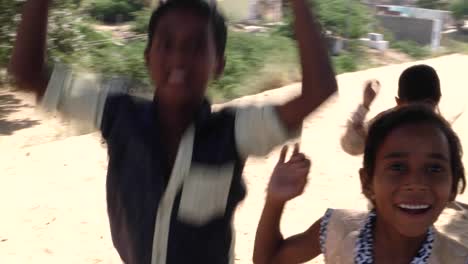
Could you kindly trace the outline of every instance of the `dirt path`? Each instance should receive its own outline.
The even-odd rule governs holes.
[[[105,195],[105,176],[107,157],[98,134],[80,135],[67,124],[54,117],[43,115],[34,108],[34,99],[26,94],[0,89],[0,194],[0,207],[2,214],[0,221],[0,263],[121,263],[112,246],[106,214]],[[326,208],[365,208],[366,202],[360,193],[357,173],[362,157],[350,157],[341,150],[338,139],[342,132],[346,119],[360,100],[362,83],[368,78],[379,78],[383,87],[370,116],[392,106],[398,77],[402,70],[411,64],[403,64],[339,75],[340,94],[329,101],[305,122],[302,138],[302,150],[312,157],[314,163],[308,187],[304,195],[288,204],[282,224],[285,236],[302,231],[323,214]],[[269,157],[250,160],[244,172],[249,191],[247,198],[239,208],[235,221],[237,234],[236,263],[243,264],[250,263],[256,226],[263,204],[265,186],[277,157],[277,152],[273,152]],[[440,75],[443,89],[442,112],[449,116],[461,110],[464,106],[468,92],[463,87],[467,82],[468,56],[454,55],[425,61],[436,68]],[[295,95],[299,90],[298,84],[240,99],[232,103],[280,101]],[[465,221],[454,217],[454,210],[446,210],[439,223],[453,222],[450,232],[465,230],[461,239],[468,244],[468,228]],[[468,114],[463,114],[454,126],[466,146],[468,138]],[[460,201],[468,202],[468,194],[459,197]],[[310,263],[322,263],[320,259]]]

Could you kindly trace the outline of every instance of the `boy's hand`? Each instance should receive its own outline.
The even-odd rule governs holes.
[[[375,99],[380,89],[380,83],[378,80],[372,79],[374,80],[369,80],[365,83],[365,87],[363,97],[363,105],[367,108],[369,109],[370,106]]]
[[[284,146],[281,152],[279,160],[272,174],[268,188],[268,198],[277,202],[286,202],[302,194],[303,191],[307,182],[307,177],[310,170],[311,163],[309,159],[305,157],[305,155],[299,152],[299,145],[296,144],[291,158],[286,163],[286,155],[288,150],[288,146]]]

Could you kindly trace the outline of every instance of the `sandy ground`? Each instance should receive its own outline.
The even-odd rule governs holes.
[[[55,117],[44,115],[34,108],[32,96],[0,88],[0,212],[0,263],[121,263],[111,243],[106,211],[105,198],[105,176],[107,157],[105,148],[100,144],[100,136],[96,133],[79,136],[79,131]],[[340,92],[305,121],[302,137],[302,150],[313,159],[313,166],[308,187],[304,195],[289,203],[282,222],[282,228],[286,236],[302,231],[322,215],[327,208],[345,208],[366,209],[366,202],[360,193],[358,173],[362,157],[352,157],[343,152],[338,144],[346,120],[361,98],[362,84],[368,78],[378,78],[383,86],[381,92],[372,108],[371,117],[376,113],[393,106],[398,75],[413,62],[339,75]],[[235,221],[237,241],[236,250],[236,264],[250,263],[256,226],[263,206],[264,191],[271,171],[277,159],[277,150],[268,157],[251,159],[244,170],[249,192],[245,201],[240,205]],[[435,67],[440,75],[443,91],[441,110],[446,116],[452,116],[463,110],[466,103],[467,92],[464,88],[467,82],[468,56],[452,55],[423,62]],[[468,246],[468,223],[467,216],[448,208],[437,223],[450,235],[458,233],[457,237]],[[272,101],[279,102],[293,96],[299,92],[298,84],[237,100],[233,103],[267,102]],[[454,125],[465,146],[468,139],[468,115],[464,113]],[[468,202],[468,194],[457,197],[459,201]],[[320,259],[310,263],[323,263]]]

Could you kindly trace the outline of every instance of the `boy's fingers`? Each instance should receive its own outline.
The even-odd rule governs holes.
[[[285,161],[288,149],[288,148],[285,144],[281,150],[279,159],[278,163],[284,163]]]

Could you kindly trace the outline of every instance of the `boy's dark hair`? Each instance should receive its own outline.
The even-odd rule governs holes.
[[[366,140],[364,155],[364,169],[371,180],[374,173],[377,153],[387,136],[395,129],[408,124],[415,124],[428,123],[433,125],[442,131],[448,141],[449,147],[451,171],[453,176],[452,191],[463,193],[466,183],[464,168],[462,160],[462,147],[459,139],[457,135],[453,130],[448,122],[444,118],[437,114],[426,105],[416,104],[394,108],[379,114],[370,126]]]
[[[203,0],[168,0],[163,2],[153,11],[148,28],[148,41],[147,48],[150,48],[152,44],[155,30],[162,16],[168,12],[175,9],[184,9],[192,11],[201,16],[209,19],[209,22],[212,27],[216,48],[217,56],[222,57],[224,54],[226,46],[227,32],[227,28],[225,18],[214,4],[210,4]]]
[[[440,81],[436,71],[430,66],[420,64],[422,65],[417,65],[407,68],[401,75],[399,79],[398,97],[403,100],[409,102],[415,102],[419,101],[430,100],[438,104],[441,98]]]

